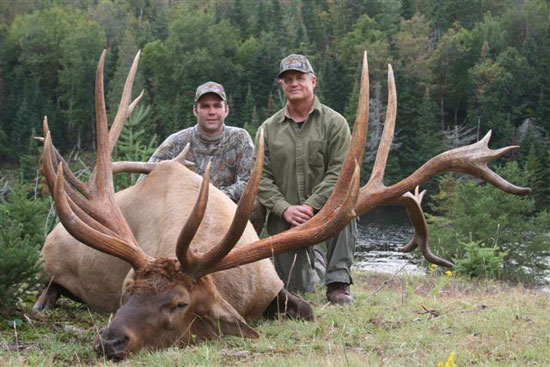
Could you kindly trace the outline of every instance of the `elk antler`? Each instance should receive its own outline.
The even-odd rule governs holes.
[[[113,174],[122,172],[133,173],[138,173],[147,174],[154,170],[161,162],[145,162],[123,161],[116,162],[112,162],[112,170]],[[191,167],[195,165],[193,162],[185,160],[190,149],[190,144],[188,142],[180,154],[174,158],[172,160],[180,163],[187,167]]]
[[[140,248],[115,200],[110,155],[124,121],[140,99],[141,95],[132,104],[128,105],[134,77],[140,53],[138,52],[128,76],[119,108],[111,132],[108,131],[103,82],[103,69],[106,52],[104,49],[97,67],[95,92],[96,106],[97,154],[96,166],[93,171],[87,185],[82,182],[71,173],[65,161],[53,146],[46,118],[44,120],[44,151],[42,157],[42,167],[51,193],[54,198],[59,218],[68,232],[78,240],[100,251],[120,258],[130,263],[134,269],[138,269],[153,259]],[[71,186],[76,187],[80,194],[73,190]],[[68,178],[69,183],[64,180],[64,173]]]
[[[208,194],[208,185],[210,162],[208,165],[204,177],[199,196],[192,213],[179,236],[176,249],[176,253],[182,271],[191,276],[197,278],[210,272],[209,269],[226,256],[234,247],[242,235],[253,207],[254,202],[261,178],[264,159],[264,149],[263,130],[260,130],[259,134],[256,160],[254,168],[236,209],[234,217],[228,231],[221,241],[204,254],[198,254],[189,248],[189,246],[202,220],[205,210]]]
[[[447,171],[454,171],[471,174],[485,180],[506,192],[521,195],[529,194],[530,189],[513,185],[489,169],[487,163],[519,147],[511,146],[496,150],[488,149],[489,132],[480,142],[445,152],[431,159],[407,178],[389,187],[384,186],[383,181],[385,168],[394,132],[397,107],[396,89],[392,67],[388,64],[388,103],[383,134],[378,150],[372,174],[367,184],[359,190],[357,201],[355,202],[359,177],[357,162],[361,162],[363,154],[368,121],[368,71],[366,53],[364,59],[358,110],[351,144],[334,191],[319,213],[307,222],[282,233],[234,249],[223,259],[207,271],[212,272],[223,270],[255,261],[281,253],[318,243],[337,234],[353,217],[362,215],[376,207],[393,202],[404,204],[415,227],[415,236],[403,250],[411,250],[420,245],[427,260],[443,266],[451,266],[452,264],[433,255],[427,246],[428,232],[420,204],[424,193],[414,195],[407,192],[434,175]]]
[[[361,215],[381,205],[392,202],[400,203],[405,206],[415,229],[414,238],[401,251],[411,251],[417,247],[413,244],[420,245],[425,258],[432,263],[443,266],[452,266],[452,263],[433,255],[428,246],[428,230],[420,204],[423,194],[407,195],[409,190],[437,174],[447,171],[454,171],[473,175],[486,181],[506,192],[518,195],[527,195],[531,189],[513,185],[489,169],[487,163],[511,151],[520,148],[516,146],[510,146],[496,150],[489,149],[488,144],[491,134],[490,130],[483,139],[476,143],[441,153],[424,164],[409,177],[389,187],[383,185],[384,171],[394,132],[396,113],[396,100],[395,83],[391,64],[388,68],[388,90],[389,97],[385,124],[375,163],[371,177],[365,186],[361,188],[358,201],[355,207],[356,212]]]
[[[453,171],[470,174],[486,181],[506,192],[518,195],[527,195],[531,189],[513,185],[488,168],[487,163],[511,151],[519,148],[519,146],[510,146],[495,150],[488,149],[488,144],[491,134],[490,130],[484,138],[476,143],[444,152],[426,162],[410,176],[399,182],[389,187],[383,185],[384,170],[393,137],[396,115],[396,102],[395,83],[391,66],[388,65],[388,81],[389,97],[386,120],[373,171],[367,184],[361,188],[358,201],[355,207],[356,212],[361,215],[383,204],[392,202],[421,183],[433,176],[446,171]]]
[[[423,255],[431,263],[446,267],[452,267],[453,263],[435,256],[430,250],[428,244],[429,232],[427,224],[421,205],[426,189],[419,193],[419,187],[417,186],[414,193],[408,192],[404,194],[394,202],[404,206],[414,228],[414,232],[413,237],[408,244],[399,249],[400,252],[410,252],[420,247]]]

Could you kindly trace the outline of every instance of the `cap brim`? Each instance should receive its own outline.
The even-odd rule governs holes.
[[[277,76],[277,79],[280,79],[283,74],[289,71],[297,71],[306,74],[310,73],[308,74],[316,75],[312,72],[304,71],[302,69],[294,68],[289,68],[285,70],[280,72]]]
[[[209,94],[214,94],[220,97],[222,101],[226,101],[226,98],[221,94],[217,92],[213,91],[206,91],[195,98],[195,103],[199,101],[199,99],[203,97],[204,95]]]

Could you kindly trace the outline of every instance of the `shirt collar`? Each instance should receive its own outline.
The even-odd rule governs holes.
[[[197,137],[203,142],[208,144],[215,143],[221,141],[224,136],[226,131],[225,124],[222,126],[224,127],[222,132],[220,135],[213,137],[208,137],[201,134],[199,132],[196,125],[194,127],[194,131]]]
[[[281,118],[277,120],[282,123],[283,122],[287,120],[289,120],[293,121],[288,112],[288,102],[283,109],[280,117]],[[314,101],[311,110],[309,111],[308,116],[312,114],[311,113],[315,111],[320,112],[321,110],[321,104],[317,96],[315,94],[314,97]]]

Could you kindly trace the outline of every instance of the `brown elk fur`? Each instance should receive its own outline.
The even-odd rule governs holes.
[[[158,259],[162,257],[169,258],[174,256],[174,250],[178,235],[195,202],[201,181],[200,177],[179,163],[167,161],[163,163],[146,178],[137,184],[116,194],[116,200],[139,244],[147,254]],[[41,253],[46,279],[53,277],[53,281],[63,287],[92,308],[107,311],[114,311],[118,308],[123,287],[130,287],[134,277],[129,265],[120,259],[99,252],[77,241],[59,224],[48,236]],[[284,287],[269,258],[260,261],[209,275],[217,291],[236,311],[246,319],[255,319],[260,317],[268,305]],[[211,185],[209,198],[205,216],[190,247],[201,252],[217,243],[224,235],[232,220],[236,206],[229,198]],[[236,247],[255,241],[259,238],[249,223]]]

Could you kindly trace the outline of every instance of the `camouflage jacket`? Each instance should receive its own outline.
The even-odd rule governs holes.
[[[240,199],[250,175],[254,147],[251,138],[246,130],[225,125],[223,133],[219,137],[213,138],[204,137],[198,133],[196,126],[182,130],[171,135],[163,142],[150,158],[148,162],[156,162],[175,158],[184,148],[190,142],[190,149],[186,159],[195,164],[195,172],[200,175],[204,174],[208,161],[212,160],[210,177],[211,183],[218,188],[236,202]]]

